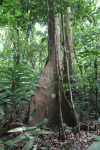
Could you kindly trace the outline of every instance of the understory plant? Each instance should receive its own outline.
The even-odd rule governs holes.
[[[43,119],[35,125],[32,127],[28,127],[29,123],[30,124],[34,117],[36,110],[35,108],[34,110],[30,116],[28,121],[27,125],[20,123],[15,123],[18,124],[22,125],[22,127],[19,127],[8,131],[9,133],[20,132],[21,134],[17,136],[14,140],[9,140],[3,143],[3,141],[0,141],[1,144],[5,144],[11,146],[16,146],[16,143],[20,142],[20,141],[25,139],[26,143],[24,147],[23,146],[23,150],[29,150],[32,146],[36,139],[38,135],[50,134],[54,134],[54,132],[48,131],[47,130],[45,131],[46,130],[40,131],[42,130],[38,128],[46,124],[51,118],[52,117],[48,117]],[[42,149],[47,150],[47,147],[46,149],[43,141],[38,141],[40,142],[37,142],[33,149],[33,150],[37,150],[37,148],[38,150]],[[4,150],[4,148],[2,147],[0,147],[0,150]],[[39,147],[38,149],[38,146],[39,145],[42,145],[40,146]]]
[[[14,129],[8,131],[8,133],[16,133],[20,132],[20,134],[13,140],[9,140],[5,142],[1,141],[0,140],[0,144],[2,144],[10,146],[16,146],[16,143],[21,142],[23,140],[27,141],[26,142],[26,143],[23,148],[23,150],[30,150],[28,149],[32,148],[32,146],[34,142],[36,143],[33,149],[31,150],[47,150],[47,148],[45,146],[44,142],[41,140],[37,142],[36,140],[37,136],[41,135],[56,134],[57,134],[57,132],[53,132],[46,130],[45,131],[45,126],[47,123],[51,118],[51,116],[47,117],[43,119],[35,125],[31,127],[28,127],[33,119],[36,111],[36,109],[34,109],[30,116],[28,120],[27,125],[26,125],[22,123],[12,123],[15,124],[21,125],[21,127],[18,127]],[[71,128],[66,125],[66,123],[63,123],[63,124],[65,131],[70,132],[71,132]],[[42,127],[40,126],[44,126],[44,130],[40,130],[42,129],[38,127]],[[0,150],[4,150],[4,148],[2,147],[0,147]]]
[[[33,72],[29,71],[28,68],[23,68],[21,64],[19,64],[14,67],[8,67],[7,69],[1,70],[0,71],[0,108],[2,105],[5,109],[7,106],[7,105],[11,105],[16,111],[16,106],[23,101],[30,101],[30,96],[32,95],[36,95],[36,93],[34,91],[35,87],[38,86],[36,77],[33,74]]]
[[[95,142],[89,146],[90,147],[86,150],[95,150],[93,149],[98,150],[100,149],[100,137],[100,136],[89,133],[89,137],[90,135],[91,137],[96,139],[99,140],[99,142]]]

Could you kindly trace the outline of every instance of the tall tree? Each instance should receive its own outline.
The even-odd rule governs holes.
[[[50,120],[49,125],[52,125],[52,121],[54,121],[58,112],[58,103],[56,98],[53,99],[51,96],[51,94],[56,93],[56,85],[55,81],[56,75],[55,77],[56,67],[55,49],[54,36],[54,15],[52,3],[48,3],[50,4],[48,8],[49,8],[48,19],[48,47],[49,59],[42,74],[40,79],[39,80],[39,84],[40,84],[44,87],[38,88],[36,90],[37,95],[36,96],[32,96],[32,99],[30,105],[30,115],[34,108],[36,108],[36,113],[34,119],[31,123],[30,126],[36,123],[45,117],[49,116],[53,116],[51,122]]]
[[[33,121],[30,125],[32,125],[39,121],[45,117],[50,116],[52,116],[51,122],[48,123],[49,126],[53,124],[53,121],[55,121],[57,117],[56,116],[58,113],[58,103],[59,103],[60,121],[62,124],[62,117],[68,125],[76,125],[77,123],[77,119],[73,110],[73,106],[71,106],[67,100],[64,92],[62,86],[62,78],[60,82],[59,80],[60,78],[58,77],[61,77],[61,65],[60,46],[60,37],[58,25],[59,24],[57,19],[59,18],[56,15],[54,18],[55,9],[51,0],[49,3],[48,10],[49,8],[48,17],[49,15],[48,22],[48,46],[49,58],[48,62],[40,79],[39,82],[43,87],[44,85],[45,90],[44,91],[42,87],[36,89],[37,96],[32,96],[32,99],[30,105],[30,115],[35,107],[37,109],[35,117]],[[54,99],[50,96],[54,93],[55,95],[56,93],[56,97]],[[54,24],[54,20],[55,22],[55,27]],[[54,37],[56,37],[56,41],[55,39]],[[54,34],[55,32],[55,36]],[[56,46],[55,44],[56,42]],[[58,101],[59,98],[59,102]],[[58,91],[60,92],[57,92]]]

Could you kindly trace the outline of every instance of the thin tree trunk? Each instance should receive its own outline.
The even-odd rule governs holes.
[[[95,74],[95,90],[96,96],[96,100],[95,113],[95,118],[97,121],[97,109],[98,107],[97,108],[98,104],[97,101],[98,103],[98,95],[97,82],[98,78],[97,80],[97,66],[98,68],[97,62],[97,58],[96,56],[94,64]]]
[[[59,23],[59,19],[58,14],[55,14],[55,37],[56,51],[56,56],[57,64],[56,62],[57,66],[57,76],[58,90],[58,94],[59,104],[58,102],[59,106],[59,137],[61,137],[60,130],[60,126],[62,130],[62,137],[64,141],[66,137],[63,125],[62,108],[61,110],[62,93],[62,89],[63,91],[62,86],[62,78],[60,81],[61,73],[61,60],[60,45],[60,32]]]
[[[65,53],[64,58],[64,67],[65,65],[64,74],[64,81],[62,82],[66,83],[66,82],[68,83],[68,87],[69,91],[68,93],[70,101],[71,106],[72,108],[73,114],[76,124],[78,124],[78,119],[77,114],[75,110],[73,100],[71,87],[70,82],[70,75],[72,75],[72,29],[70,27],[70,23],[69,19],[71,11],[70,7],[68,7],[66,13],[67,13],[64,18],[64,22],[66,25],[64,29],[64,55]]]
[[[17,38],[17,48],[18,46],[17,53],[17,62],[16,63],[17,65],[20,64],[20,54],[19,41],[19,32],[18,28],[16,28],[18,40]]]
[[[66,15],[64,17],[64,23],[66,26],[64,28],[64,43],[65,47],[64,45],[65,53],[66,53],[65,56],[67,56],[67,61],[69,68],[69,74],[72,75],[72,56],[73,58],[72,49],[72,28],[70,28],[71,23],[70,23],[69,19],[70,17],[71,9],[72,8],[68,7],[66,13]],[[64,58],[64,63],[66,60],[66,58]]]
[[[75,48],[73,48],[73,50],[77,64],[81,74],[83,77],[83,75],[82,71],[81,66],[78,61],[77,56],[75,50]]]

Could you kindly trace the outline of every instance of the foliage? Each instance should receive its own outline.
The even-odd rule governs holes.
[[[47,131],[43,130],[45,131],[40,131],[39,127],[40,127],[48,122],[51,118],[52,117],[48,117],[43,119],[42,120],[32,127],[28,127],[23,124],[24,126],[13,129],[8,131],[8,132],[12,133],[13,132],[24,132],[19,135],[13,140],[9,140],[4,143],[4,144],[9,145],[14,145],[18,142],[19,142],[24,139],[26,140],[26,143],[24,147],[23,146],[23,150],[27,150],[25,149],[29,150],[32,146],[35,140],[37,135],[52,134],[56,134],[53,132],[49,131],[45,130]],[[37,149],[38,144],[41,144],[41,149],[44,148],[46,149],[44,144],[43,141],[39,141],[34,147],[34,150]],[[29,125],[34,117],[36,110],[35,108],[30,116],[29,121],[28,119],[28,123]],[[3,141],[0,142],[1,143],[3,143]]]
[[[98,150],[100,149],[100,142],[96,142],[92,144],[87,150],[95,150],[93,149]]]
[[[71,130],[71,127],[67,126],[66,123],[63,123],[63,125],[65,129],[65,131],[70,132],[71,132],[72,128]]]
[[[91,145],[90,146],[87,150],[93,150],[91,149],[99,150],[100,148],[100,142],[95,142]],[[90,135],[91,137],[96,139],[100,141],[100,136],[94,135],[89,133],[89,137]]]
[[[36,95],[35,94],[34,90],[37,85],[38,87],[37,80],[39,79],[40,75],[44,68],[45,62],[47,55],[47,43],[48,39],[47,34],[47,30],[45,33],[37,32],[34,26],[36,22],[40,22],[41,26],[47,25],[48,8],[51,4],[44,0],[43,1],[37,0],[32,1],[32,0],[27,1],[27,0],[21,1],[23,0],[4,0],[0,2],[0,27],[4,32],[4,36],[2,35],[3,46],[3,50],[0,50],[0,104],[0,116],[4,116],[5,113],[3,109],[10,105],[16,109],[17,104],[24,101],[29,101],[32,94]],[[72,11],[70,19],[72,23],[71,26],[73,29],[73,76],[70,76],[71,80],[71,86],[73,90],[74,101],[76,108],[79,113],[83,113],[86,121],[88,121],[90,115],[94,117],[96,113],[96,89],[97,87],[98,99],[100,99],[100,67],[99,63],[100,59],[100,19],[100,7],[96,7],[97,0],[79,0],[75,1],[65,0],[61,1],[55,0],[54,6],[58,9],[56,13],[62,14],[66,14],[66,8],[70,6]],[[34,127],[26,128],[23,127],[13,130],[14,132],[17,130],[32,130],[32,134],[38,135],[39,131],[37,127],[41,126],[42,122],[46,123],[45,122],[49,119],[45,119]],[[25,138],[27,140],[30,135],[26,131],[17,139],[21,139]],[[26,146],[25,149],[27,148],[27,145],[31,145],[34,142],[35,138],[31,137]],[[33,115],[29,118],[28,125],[32,121],[36,110],[34,110]],[[16,66],[17,57],[19,53],[20,57],[20,64]],[[97,113],[100,114],[100,103],[98,103],[97,108],[98,106]],[[63,85],[65,91],[69,90],[68,89],[68,84]],[[64,124],[65,129],[69,131],[72,130]],[[53,98],[57,97],[54,92],[51,96]],[[9,141],[5,144],[13,144],[13,141]],[[95,144],[99,145],[100,143],[95,143],[93,145],[96,149]],[[42,131],[39,133],[43,134],[46,132]],[[38,142],[34,148],[36,150]],[[97,80],[96,77],[96,68],[97,70]],[[17,32],[17,31],[19,31],[19,36]],[[63,47],[62,52],[63,54]]]
[[[37,83],[37,81],[35,77],[32,73],[32,72],[29,71],[28,68],[22,68],[22,65],[19,64],[14,67],[9,67],[5,70],[0,70],[0,92],[1,90],[0,95],[0,103],[1,107],[3,104],[5,108],[7,104],[12,105],[16,110],[16,106],[19,105],[17,104],[23,101],[30,101],[30,97],[32,94],[36,95],[35,91],[34,93],[35,86],[40,86]]]
[[[90,23],[87,19],[87,22],[83,23],[79,23],[78,21],[78,26],[74,28],[73,29],[73,52],[74,56],[73,69],[74,76],[72,79],[73,82],[71,83],[75,83],[72,86],[73,90],[77,92],[79,89],[81,92],[82,93],[77,95],[79,96],[74,98],[76,99],[75,101],[76,109],[81,112],[85,111],[84,114],[87,119],[85,120],[88,120],[89,115],[93,113],[95,114],[96,110],[96,89],[97,87],[98,98],[100,97],[99,90],[100,92],[100,88],[99,84],[100,80],[99,73],[100,67],[98,61],[99,63],[100,51],[100,45],[98,41],[100,40],[99,31],[100,31],[100,27],[98,24],[96,25],[95,26],[93,21]],[[99,114],[100,103],[98,103],[97,110]],[[97,74],[97,79],[96,77]]]

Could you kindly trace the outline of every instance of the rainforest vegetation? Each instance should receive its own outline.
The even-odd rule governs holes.
[[[1,0],[0,3],[0,150],[43,150],[83,150],[100,149],[100,71],[100,1],[98,0],[42,0]]]

